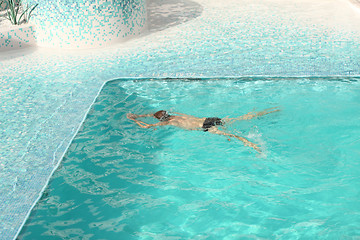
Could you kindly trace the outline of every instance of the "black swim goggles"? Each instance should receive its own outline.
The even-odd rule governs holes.
[[[166,121],[170,119],[170,115],[166,110],[165,112],[159,119],[159,121]]]

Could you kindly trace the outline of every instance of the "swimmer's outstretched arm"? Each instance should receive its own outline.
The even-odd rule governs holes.
[[[144,122],[140,121],[130,117],[127,118],[135,122],[136,124],[142,128],[149,128],[153,127],[160,126],[168,125],[168,122],[159,122],[155,124],[148,124]]]
[[[142,128],[150,128],[151,127],[150,124],[145,123],[141,121],[134,119],[132,119],[136,124]]]
[[[261,149],[255,144],[251,142],[245,138],[232,134],[226,133],[222,131],[215,127],[211,127],[208,131],[215,134],[227,136],[236,138],[241,141],[242,141],[245,146],[247,146],[251,147],[258,152],[261,153]]]

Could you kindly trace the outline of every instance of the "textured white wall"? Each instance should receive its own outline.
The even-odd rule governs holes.
[[[58,0],[54,1],[42,0],[28,0],[23,3],[31,5],[38,4],[32,15],[30,22],[35,25],[34,32],[35,30],[36,44],[39,46],[53,48],[66,48],[70,49],[83,48],[93,48],[105,46],[118,41],[122,41],[131,37],[137,36],[147,28],[147,23],[146,0]],[[6,35],[2,34],[0,41],[0,48],[6,45],[9,49],[9,40]]]

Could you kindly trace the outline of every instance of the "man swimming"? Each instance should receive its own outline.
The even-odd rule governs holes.
[[[271,113],[281,111],[276,108],[270,108],[259,112],[250,112],[244,115],[234,118],[219,118],[215,117],[205,118],[207,117],[200,118],[193,116],[180,113],[172,112],[177,115],[171,115],[166,111],[162,110],[157,112],[153,114],[145,114],[139,115],[131,113],[127,113],[127,118],[134,121],[138,125],[142,128],[149,128],[153,127],[169,125],[178,127],[189,130],[200,130],[211,133],[236,138],[244,143],[245,146],[251,147],[257,151],[261,152],[260,148],[255,144],[243,137],[238,136],[233,134],[227,133],[219,129],[217,126],[221,126],[240,120],[249,120],[253,118],[262,116]],[[137,120],[137,118],[141,118],[143,117],[152,117],[157,118],[160,122],[153,124],[148,124],[144,122]]]

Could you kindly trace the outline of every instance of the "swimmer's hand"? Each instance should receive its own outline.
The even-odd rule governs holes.
[[[127,118],[131,120],[134,120],[139,117],[138,116],[137,114],[129,113],[127,114]]]

